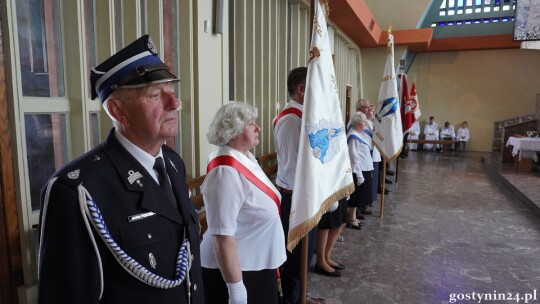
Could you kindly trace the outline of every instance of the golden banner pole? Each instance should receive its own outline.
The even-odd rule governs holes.
[[[383,165],[381,181],[382,186],[381,187],[381,199],[380,216],[381,220],[384,216],[384,211],[385,187],[386,169],[386,160],[384,157],[383,161]]]

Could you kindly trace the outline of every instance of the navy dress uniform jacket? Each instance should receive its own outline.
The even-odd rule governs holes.
[[[91,240],[80,206],[79,186],[84,187],[100,209],[111,236],[126,253],[149,270],[168,279],[173,279],[178,252],[184,237],[190,241],[193,262],[190,273],[192,303],[204,303],[199,245],[199,225],[196,211],[189,197],[185,176],[185,166],[179,155],[165,145],[162,149],[167,171],[176,196],[177,209],[148,172],[116,139],[113,129],[105,142],[67,165],[56,173],[49,183],[50,190],[47,197],[47,185],[42,192],[41,240],[38,303],[168,303],[187,303],[186,278],[180,286],[168,289],[155,288],[142,282],[122,267],[93,227],[89,224],[96,243]],[[156,213],[146,217],[137,215],[151,214]]]

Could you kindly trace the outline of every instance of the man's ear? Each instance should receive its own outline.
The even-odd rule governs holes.
[[[120,122],[121,125],[126,125],[129,121],[126,116],[124,112],[124,106],[122,102],[118,99],[114,97],[110,97],[107,103],[107,107],[110,114],[116,121]]]

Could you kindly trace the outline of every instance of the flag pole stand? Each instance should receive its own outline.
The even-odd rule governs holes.
[[[308,243],[309,233],[302,238],[302,246],[301,267],[301,284],[300,303],[302,304],[306,304],[307,294],[307,272],[308,264],[307,266],[308,254]]]
[[[384,183],[386,176],[386,158],[383,158],[383,166],[381,182],[381,200],[380,213],[380,217],[382,220],[384,216],[384,212],[385,190],[385,181]]]

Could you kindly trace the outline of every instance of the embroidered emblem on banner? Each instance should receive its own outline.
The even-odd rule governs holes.
[[[378,112],[375,116],[378,121],[381,122],[382,118],[389,116],[395,113],[398,108],[398,101],[396,97],[391,97],[389,98],[384,100]]]
[[[340,123],[327,121],[323,119],[315,124],[308,124],[306,127],[306,133],[307,133],[312,151],[312,155],[323,163],[328,163],[333,159],[340,149],[338,137],[343,134],[343,127]]]
[[[141,173],[131,170],[129,171],[128,172],[128,180],[131,185],[135,182],[141,187],[143,186],[142,182],[139,180],[143,177]]]
[[[73,171],[67,173],[67,177],[70,179],[78,179],[80,174],[80,169],[77,169]]]

